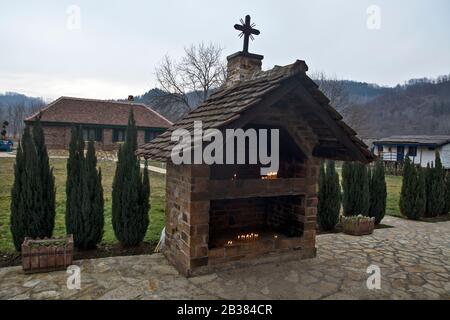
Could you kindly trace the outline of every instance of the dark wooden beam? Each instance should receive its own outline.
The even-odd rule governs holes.
[[[368,161],[364,155],[355,144],[351,139],[345,132],[336,122],[320,104],[311,96],[309,92],[305,89],[300,81],[296,79],[298,85],[296,88],[295,93],[299,98],[301,100],[311,107],[311,111],[313,111],[330,129],[336,137],[349,151],[353,153],[357,160],[362,162],[367,163]]]

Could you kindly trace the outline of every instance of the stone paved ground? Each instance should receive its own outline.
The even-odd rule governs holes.
[[[82,271],[82,290],[68,290],[66,286],[67,275],[64,271],[45,274],[23,275],[19,267],[0,269],[0,299],[196,299],[388,299],[450,299],[450,222],[429,223],[408,221],[388,216],[383,222],[394,227],[375,230],[372,236],[356,237],[340,234],[330,234],[317,236],[318,252],[315,259],[276,264],[259,265],[237,270],[220,271],[214,274],[187,279],[183,277],[159,254],[144,256],[106,258],[78,262]],[[377,264],[381,269],[381,290],[368,290],[366,286],[367,273],[366,268],[372,264]]]

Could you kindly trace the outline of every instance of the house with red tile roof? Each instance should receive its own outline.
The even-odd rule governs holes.
[[[114,150],[120,142],[125,140],[125,132],[128,120],[129,110],[133,110],[138,132],[138,145],[149,142],[173,124],[171,122],[148,106],[140,103],[134,103],[131,95],[127,102],[122,102],[102,100],[67,97],[61,97],[50,104],[46,107],[35,114],[25,119],[25,124],[32,125],[39,117],[44,130],[46,143],[49,149],[68,149],[72,126],[81,126],[85,140],[95,140],[97,150]]]

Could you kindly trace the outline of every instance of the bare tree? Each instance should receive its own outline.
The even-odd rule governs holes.
[[[27,104],[23,101],[14,103],[9,105],[6,109],[6,113],[3,117],[9,122],[8,131],[12,136],[14,140],[19,139],[24,128],[25,123],[24,122],[25,118],[38,111],[44,107],[45,105],[44,101],[41,98],[40,100],[32,101]]]
[[[43,109],[46,105],[43,99],[38,99],[40,100],[32,101],[30,102],[29,107],[26,113],[26,116],[29,116],[33,114],[38,112],[39,110]]]
[[[223,48],[217,45],[211,43],[207,45],[202,43],[197,45],[192,45],[184,49],[185,54],[180,61],[175,61],[167,55],[165,56],[155,71],[156,77],[160,87],[172,98],[183,103],[187,110],[190,111],[192,107],[188,93],[193,92],[197,93],[199,100],[202,101],[206,100],[212,90],[220,86],[225,80],[226,68],[222,56]]]
[[[8,108],[8,114],[7,114],[9,121],[10,127],[13,137],[14,140],[17,139],[22,131],[23,127],[23,121],[25,117],[26,113],[26,110],[25,103],[21,102],[14,105],[9,105]]]
[[[343,82],[335,77],[331,77],[327,76],[324,72],[316,72],[311,75],[312,79],[317,82],[321,91],[329,98],[332,106],[341,111],[348,107],[350,103],[350,98],[349,93]]]

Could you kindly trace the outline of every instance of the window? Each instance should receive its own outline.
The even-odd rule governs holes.
[[[382,145],[378,145],[378,152],[381,153],[383,152],[383,146]]]
[[[158,132],[151,130],[145,130],[145,143],[147,143],[151,141],[158,136],[159,132]]]
[[[417,156],[417,146],[410,146],[408,149],[408,156],[412,156],[413,157]]]
[[[113,142],[121,142],[125,141],[125,129],[114,129],[113,132]]]
[[[87,127],[82,129],[83,133],[83,139],[86,141],[91,141],[89,140],[96,141],[102,141],[102,129],[100,128],[91,128]]]

